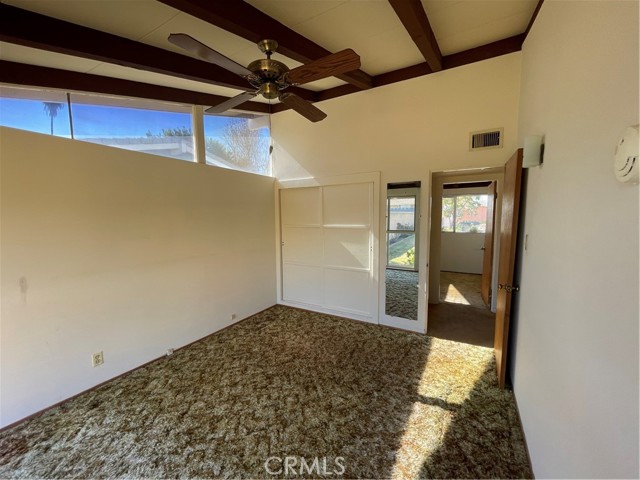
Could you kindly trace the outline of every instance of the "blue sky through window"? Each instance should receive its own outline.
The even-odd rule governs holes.
[[[30,100],[7,98],[0,98],[0,125],[20,129],[47,134],[51,134],[51,120],[45,111],[43,102],[39,100]],[[53,133],[57,136],[70,137],[69,115],[66,103],[63,103],[61,108],[53,120]]]
[[[192,118],[190,106],[157,103],[145,100],[123,99],[125,106],[99,104],[102,97],[82,96],[82,100],[72,93],[71,102],[73,133],[74,138],[104,145],[191,161],[195,161],[195,151],[192,136],[175,135],[181,132],[192,132]],[[269,175],[271,171],[269,155],[269,128],[253,130],[254,126],[247,118],[210,115],[205,115],[204,122],[205,137],[207,145],[207,162],[215,165]],[[58,91],[19,90],[12,87],[2,87],[7,89],[5,96],[0,96],[0,125],[40,133],[71,138],[71,132],[66,93]],[[60,109],[46,109],[45,103],[58,104]],[[142,103],[142,107],[126,105],[131,101]],[[112,97],[104,97],[106,103],[115,102]],[[234,135],[229,136],[229,128],[234,128]],[[144,108],[145,102],[150,102],[150,108]],[[219,143],[212,149],[211,141]],[[52,111],[56,112],[53,118],[48,113]],[[163,134],[167,130],[172,131],[170,135]]]
[[[191,130],[191,114],[119,107],[78,104],[72,104],[72,110],[74,129],[74,136],[78,138],[95,137],[145,137],[147,132],[160,136],[163,129],[184,129]]]
[[[163,128],[191,128],[190,114],[130,108],[81,104],[73,103],[72,108],[74,123],[74,133],[75,137],[100,136],[108,136],[130,137],[145,136],[148,131],[159,135]],[[0,125],[42,133],[50,134],[50,119],[43,108],[43,101],[8,98],[0,98]],[[66,102],[54,120],[54,135],[70,137],[69,117]],[[207,115],[206,136],[220,137],[230,117]],[[261,129],[261,136],[268,136],[268,129]]]

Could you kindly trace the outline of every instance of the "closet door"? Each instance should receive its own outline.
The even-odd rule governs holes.
[[[281,224],[283,300],[290,302],[296,302],[314,305],[320,305],[323,301],[323,253],[322,230],[322,193],[320,187],[288,189],[281,191]]]
[[[373,183],[351,183],[317,187],[282,189],[281,194],[282,282],[282,302],[319,311],[333,313],[368,321],[377,321],[376,314],[377,297],[373,274]]]

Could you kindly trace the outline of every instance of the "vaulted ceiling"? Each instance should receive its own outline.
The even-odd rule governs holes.
[[[243,65],[263,56],[254,43],[272,37],[281,44],[275,57],[292,68],[346,48],[354,49],[361,56],[361,69],[292,88],[300,96],[313,103],[452,68],[520,50],[543,0],[247,0],[0,0],[0,82],[192,103],[210,106],[251,88],[244,79],[187,53],[166,40],[170,33],[186,33]],[[281,104],[270,105],[262,98],[241,104],[243,110],[274,113],[287,108]]]

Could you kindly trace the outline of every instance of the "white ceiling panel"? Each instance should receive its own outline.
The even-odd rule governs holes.
[[[347,2],[349,0],[315,0],[311,1],[307,0],[246,0],[247,2],[273,18],[275,18],[282,23],[291,28],[301,23],[312,19],[337,7]]]
[[[98,61],[61,54],[49,52],[10,43],[0,42],[0,59],[15,62],[52,68],[56,68],[78,72],[86,73],[100,64]]]
[[[359,42],[385,31],[397,28],[402,26],[388,2],[376,0],[370,1],[358,1],[350,0],[334,8],[296,25],[294,30],[333,52],[348,48],[354,48],[353,42]]]
[[[319,11],[305,19],[302,14],[292,15],[286,7],[291,4],[300,9],[303,4],[310,5],[325,2],[256,0],[251,3],[269,15],[278,15],[278,20],[309,39],[332,52],[348,48],[355,50],[361,57],[362,69],[368,73],[373,75],[423,62],[423,58],[390,5],[386,0],[351,0],[335,5],[323,12]]]
[[[537,0],[462,0],[458,1],[430,0],[421,0],[426,12],[442,53],[447,55],[489,43],[504,38],[522,33],[526,28],[537,3]]]
[[[235,54],[254,46],[256,54],[262,54],[253,43],[199,19],[183,13],[179,13],[143,37],[140,41],[147,44],[197,58],[200,58],[174,45],[167,40],[170,33],[184,33],[189,35],[226,56],[242,64]]]
[[[29,0],[3,0],[4,3],[45,15],[113,34],[136,40],[140,39],[179,13],[179,12],[155,0]]]
[[[441,50],[444,55],[448,55],[470,49],[475,47],[520,34],[526,26],[530,17],[526,14],[517,15],[510,18],[511,22],[492,22],[489,29],[485,25],[472,29],[461,31],[459,33],[448,35],[438,40]],[[523,28],[518,27],[521,23],[525,23]]]
[[[425,60],[415,44],[410,38],[404,28],[399,28],[382,32],[371,38],[367,41],[359,44],[354,49],[361,57],[362,69],[371,75],[376,75],[416,64],[423,63]],[[409,37],[409,43],[406,42]]]

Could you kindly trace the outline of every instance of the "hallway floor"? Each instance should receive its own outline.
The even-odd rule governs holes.
[[[480,293],[480,287],[481,275],[450,272],[441,272],[440,281],[440,303],[428,305],[428,335],[434,337],[485,347],[493,347],[495,315],[483,302]]]

